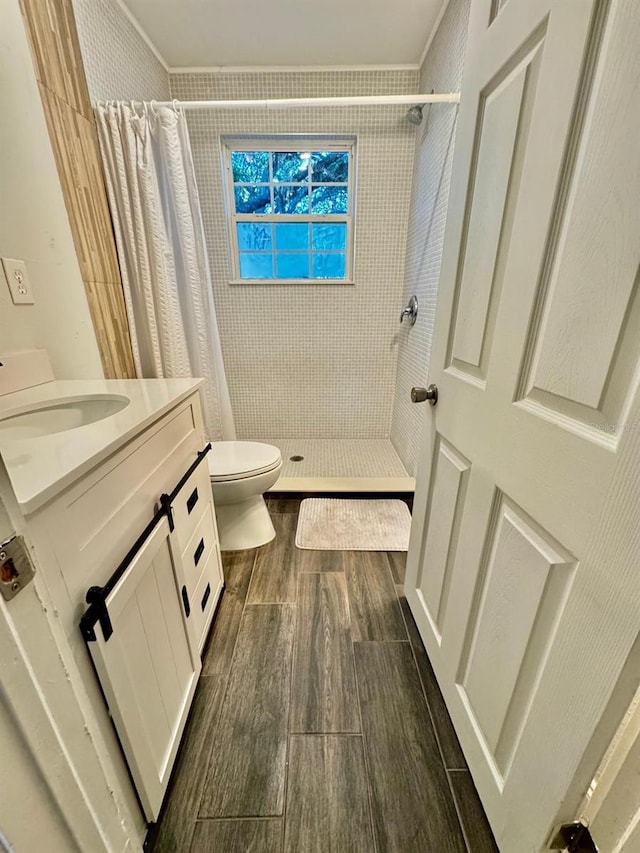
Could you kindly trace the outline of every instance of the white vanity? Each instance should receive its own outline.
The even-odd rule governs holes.
[[[157,819],[201,668],[200,657],[223,585],[223,579],[198,389],[200,380],[53,381],[48,377],[39,385],[0,396],[0,452],[36,558],[36,571],[44,575],[86,695],[89,714],[99,729],[114,764],[123,763],[109,720],[111,715],[147,821]]]

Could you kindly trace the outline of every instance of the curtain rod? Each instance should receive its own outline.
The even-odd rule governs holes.
[[[165,102],[152,102],[157,106],[180,106],[186,109],[260,109],[282,109],[309,106],[315,107],[324,106],[354,106],[417,105],[437,103],[460,103],[460,92],[453,92],[445,94],[419,94],[376,96],[297,98],[277,99],[245,100],[206,100],[186,101],[176,100]]]

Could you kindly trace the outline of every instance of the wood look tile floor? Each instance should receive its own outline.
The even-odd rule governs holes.
[[[498,853],[427,656],[402,591],[406,554],[375,552],[301,551],[294,544],[299,501],[268,499],[278,539],[258,550],[223,554],[226,586],[203,658],[203,671],[160,819],[150,830],[145,848],[156,853],[458,853]]]

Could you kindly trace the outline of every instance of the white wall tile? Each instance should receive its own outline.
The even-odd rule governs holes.
[[[116,0],[73,0],[76,22],[91,100],[169,100],[169,80],[167,72]]]
[[[240,437],[355,438],[388,438],[391,426],[406,238],[416,129],[405,120],[406,107],[306,108],[285,111],[245,110],[191,111],[187,113],[210,259],[216,308],[236,425]],[[227,226],[221,190],[220,135],[293,133],[358,134],[358,180],[354,285],[229,285],[230,264]],[[417,90],[417,72],[380,72],[199,73],[171,73],[172,96],[183,100],[406,93]]]
[[[414,175],[407,242],[403,299],[406,304],[411,294],[416,294],[419,301],[419,317],[414,327],[404,323],[400,332],[391,439],[408,472],[415,477],[423,425],[428,414],[426,406],[411,404],[409,391],[413,385],[423,386],[427,383],[449,191],[457,114],[457,108],[450,105],[434,105],[424,109],[425,118],[416,137]],[[451,0],[421,69],[420,92],[446,92],[460,90],[465,54],[470,0]]]

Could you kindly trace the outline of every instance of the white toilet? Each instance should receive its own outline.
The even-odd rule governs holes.
[[[276,534],[262,494],[278,481],[282,467],[281,453],[277,447],[268,444],[246,441],[215,441],[208,456],[209,468],[220,540],[221,551],[252,549],[271,541]]]

